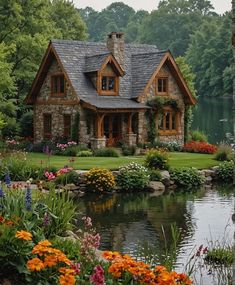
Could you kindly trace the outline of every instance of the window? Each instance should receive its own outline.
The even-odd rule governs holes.
[[[44,114],[43,117],[43,133],[44,139],[50,139],[52,135],[52,118],[51,114]]]
[[[102,90],[109,91],[115,91],[115,77],[113,76],[102,76]]]
[[[177,112],[173,110],[163,110],[163,112],[159,114],[158,115],[158,129],[160,134],[169,133],[177,133],[178,129],[178,116],[179,116]]]
[[[52,96],[64,96],[65,94],[65,79],[63,74],[59,74],[61,75],[53,75],[51,78],[51,92]]]
[[[71,115],[67,115],[67,114],[63,116],[64,126],[64,138],[69,139],[71,136]]]
[[[166,77],[162,78],[157,78],[156,91],[158,93],[165,93],[165,95],[168,91],[168,78],[164,78]]]

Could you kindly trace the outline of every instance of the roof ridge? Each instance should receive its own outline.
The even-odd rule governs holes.
[[[130,56],[134,57],[146,55],[155,54],[159,54],[157,55],[162,54],[163,54],[169,51],[170,50],[161,50],[161,51],[147,52],[143,53],[133,54]]]

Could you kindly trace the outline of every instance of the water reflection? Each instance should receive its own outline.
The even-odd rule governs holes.
[[[181,229],[182,233],[177,246],[177,250],[178,256],[175,265],[178,270],[182,270],[189,257],[196,248],[202,244],[206,244],[208,240],[215,239],[219,239],[224,237],[231,242],[233,235],[232,225],[230,219],[234,209],[234,188],[226,189],[222,187],[215,190],[207,190],[203,189],[191,194],[164,195],[157,197],[151,197],[151,195],[145,193],[131,194],[91,195],[84,197],[79,203],[79,208],[82,213],[91,217],[97,230],[101,235],[102,244],[101,249],[117,250],[124,253],[129,253],[135,256],[140,256],[140,246],[145,247],[146,252],[149,249],[160,256],[164,254],[165,240],[169,247],[172,243],[171,229],[171,224],[175,223],[177,227]],[[205,279],[207,285],[213,284],[209,280]],[[162,226],[164,227],[165,235],[165,239],[162,233]]]
[[[233,102],[232,98],[203,98],[201,97],[196,108],[195,107],[192,129],[198,129],[202,131],[208,135],[209,142],[213,143],[217,143],[226,140],[226,134],[233,134]]]

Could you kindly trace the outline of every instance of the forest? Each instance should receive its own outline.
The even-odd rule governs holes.
[[[105,41],[107,34],[112,31],[121,31],[125,33],[125,42],[130,43],[139,43],[154,44],[160,49],[169,49],[185,70],[183,73],[185,77],[190,77],[191,85],[194,81],[197,96],[213,97],[232,96],[232,57],[231,34],[231,12],[220,15],[216,14],[210,0],[161,0],[155,10],[150,13],[144,10],[136,11],[131,7],[121,2],[115,2],[99,12],[90,7],[78,10],[71,1],[61,0],[0,0],[0,129],[4,137],[11,137],[15,135],[30,136],[32,125],[32,113],[30,106],[26,106],[23,101],[29,91],[38,68],[50,39],[64,39],[98,41]]]

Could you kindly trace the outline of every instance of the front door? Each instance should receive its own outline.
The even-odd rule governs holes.
[[[106,115],[104,118],[103,123],[104,135],[106,138],[106,145],[109,146],[115,146],[117,142],[121,140],[122,139],[121,130],[121,120],[120,116],[110,114],[112,115]]]

